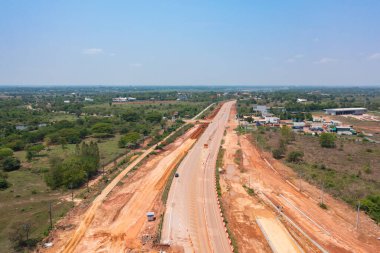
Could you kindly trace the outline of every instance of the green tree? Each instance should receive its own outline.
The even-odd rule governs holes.
[[[334,148],[335,146],[335,140],[336,138],[334,134],[330,133],[322,133],[319,138],[320,145],[323,147],[328,148]]]
[[[286,142],[284,143],[288,143],[294,140],[295,138],[295,136],[291,128],[285,125],[284,124],[281,128],[280,134],[281,132],[281,138]]]
[[[74,154],[68,158],[64,160],[60,160],[59,158],[54,158],[50,160],[50,168],[49,173],[46,174],[45,180],[50,187],[54,189],[60,187],[75,188],[79,187],[85,183],[88,179],[97,173],[99,166],[100,159],[99,150],[97,144],[94,142],[87,143],[83,142],[81,145],[77,145]]]
[[[0,148],[0,159],[3,159],[7,157],[13,156],[13,150],[9,148]]]
[[[1,160],[0,165],[3,170],[7,172],[12,171],[19,169],[21,165],[19,160],[17,158],[13,157],[6,157],[6,158]]]
[[[119,143],[119,147],[128,147],[135,148],[137,147],[140,140],[141,140],[141,136],[139,133],[135,132],[130,132],[120,138]]]
[[[148,112],[145,117],[146,120],[153,123],[158,123],[160,122],[162,118],[162,114],[158,112],[154,111],[150,112]]]
[[[96,123],[92,128],[92,132],[97,133],[106,133],[111,134],[115,131],[114,130],[111,124],[110,123],[98,122],[100,123]]]
[[[122,120],[130,122],[135,122],[139,121],[140,117],[139,113],[135,111],[129,110],[131,111],[124,112],[121,116]]]

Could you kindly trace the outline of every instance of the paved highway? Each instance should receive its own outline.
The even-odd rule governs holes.
[[[224,104],[213,120],[182,162],[178,168],[179,177],[174,179],[169,194],[167,205],[167,209],[165,214],[161,242],[184,247],[184,252],[232,252],[231,248],[218,207],[215,186],[215,167],[217,156],[231,107],[235,102],[231,101]],[[207,142],[208,148],[203,147]]]

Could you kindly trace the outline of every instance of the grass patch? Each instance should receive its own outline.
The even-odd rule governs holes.
[[[185,125],[180,129],[169,137],[164,141],[163,140],[163,145],[167,145],[173,142],[179,137],[183,135],[187,131],[195,125],[192,124],[187,124]]]
[[[319,202],[319,207],[321,207],[323,209],[327,210],[328,208],[326,204],[321,202],[320,204]]]
[[[255,195],[254,189],[249,187],[244,184],[243,187],[246,191],[248,194],[248,195],[253,196]]]
[[[21,169],[17,171],[8,172],[8,180],[12,185],[11,187],[0,192],[0,202],[2,205],[0,209],[0,247],[3,252],[12,252],[13,250],[10,241],[7,239],[9,234],[15,224],[23,222],[31,223],[30,239],[34,239],[39,240],[46,236],[49,226],[49,203],[52,202],[53,223],[55,222],[70,209],[71,205],[69,202],[59,200],[67,192],[63,191],[53,191],[48,188],[45,183],[42,175],[26,169]]]

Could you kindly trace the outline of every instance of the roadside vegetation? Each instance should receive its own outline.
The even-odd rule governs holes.
[[[221,210],[223,217],[223,221],[226,225],[227,232],[232,244],[234,253],[238,253],[238,247],[236,239],[230,229],[228,225],[228,222],[225,217],[225,211],[223,207],[222,199],[222,195],[220,183],[220,172],[223,168],[223,159],[225,151],[226,150],[221,147],[223,146],[220,146],[217,157],[215,173],[216,179],[216,186],[217,194]]]
[[[49,211],[51,205],[52,213],[52,225],[73,206],[71,202],[71,191],[77,188],[75,198],[85,199],[97,193],[97,189],[87,194],[86,186],[89,181],[101,175],[104,171],[105,166],[125,154],[126,159],[110,168],[110,172],[98,184],[106,184],[121,165],[141,150],[158,142],[183,125],[183,119],[193,117],[211,103],[217,100],[215,93],[201,92],[189,92],[181,95],[176,91],[144,92],[130,92],[110,93],[88,89],[71,91],[67,89],[54,89],[48,90],[27,88],[24,90],[1,90],[10,96],[6,99],[0,99],[0,248],[6,252],[32,249],[36,243],[49,233],[50,226]],[[146,100],[131,103],[111,104],[112,98],[119,96],[128,96]],[[91,97],[93,101],[84,101],[84,97]],[[173,141],[178,135],[169,139],[167,143]],[[186,126],[180,134],[192,126]],[[180,96],[183,101],[176,100]]]

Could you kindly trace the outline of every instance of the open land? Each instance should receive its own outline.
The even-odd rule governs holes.
[[[274,228],[273,224],[267,226],[268,216],[263,214],[272,214],[272,220],[276,215],[272,212],[281,206],[281,215],[277,216],[284,226],[288,230],[287,237],[290,242],[289,234],[293,237],[297,245],[307,252],[319,252],[325,250],[331,252],[375,252],[380,245],[377,239],[380,234],[379,226],[361,211],[360,215],[361,223],[359,229],[355,229],[356,214],[354,210],[346,204],[325,193],[323,197],[329,208],[326,210],[321,208],[318,204],[321,200],[321,190],[301,179],[287,166],[271,157],[269,153],[261,151],[253,142],[252,136],[246,135],[238,137],[232,129],[237,125],[232,123],[235,118],[232,114],[223,147],[226,151],[223,172],[221,179],[223,192],[223,205],[226,210],[228,223],[236,238],[239,250],[243,252],[253,252],[256,248],[258,252],[268,252],[268,247],[275,250],[280,247],[276,243],[283,245],[284,241],[277,238],[278,232],[272,233],[266,227]],[[236,160],[234,156],[237,149],[241,149],[243,153],[244,173],[237,169]],[[247,187],[253,190],[251,196],[246,192]],[[264,223],[260,216],[265,216]],[[303,231],[307,237],[299,232]],[[297,187],[302,184],[302,189]],[[275,203],[272,207],[270,203]]]

